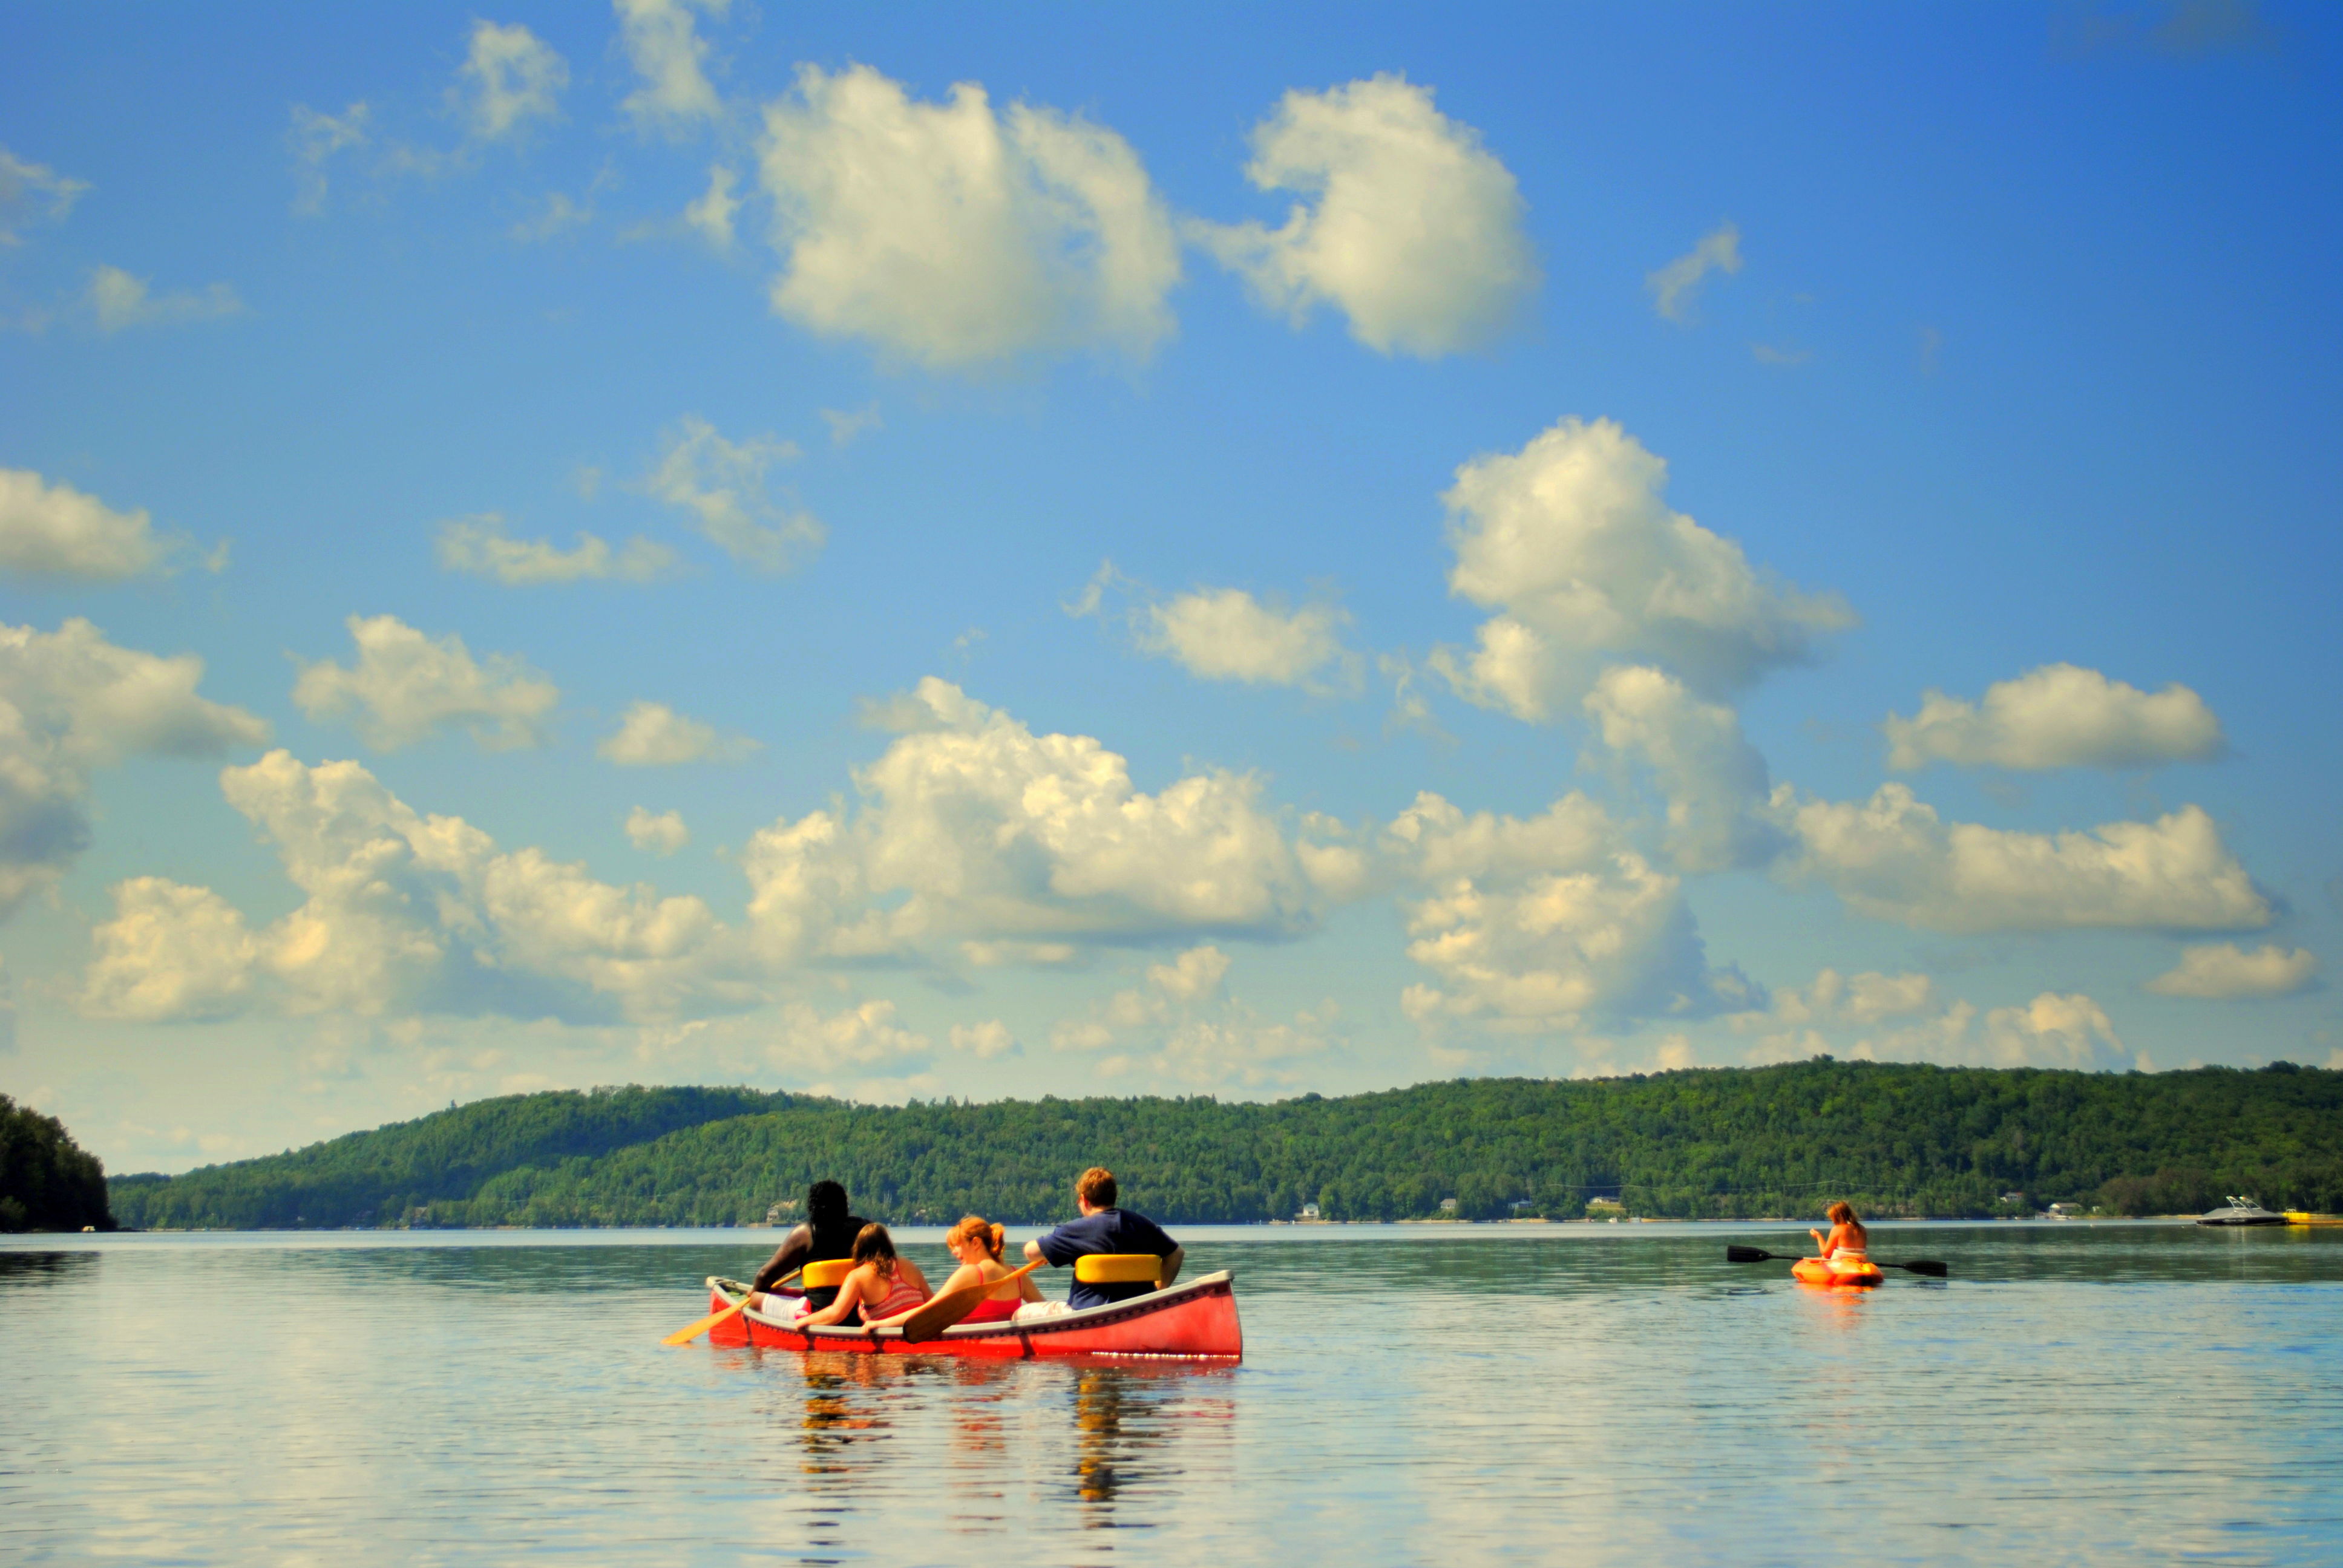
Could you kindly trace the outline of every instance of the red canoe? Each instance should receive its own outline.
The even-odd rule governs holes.
[[[1231,1271],[1223,1271],[1129,1301],[1023,1322],[998,1322],[950,1328],[934,1339],[907,1342],[897,1328],[794,1327],[782,1318],[750,1308],[715,1326],[709,1337],[717,1345],[881,1353],[956,1354],[1023,1358],[1066,1356],[1239,1360],[1242,1340]],[[712,1276],[708,1279],[711,1311],[721,1310],[739,1299],[739,1283]]]

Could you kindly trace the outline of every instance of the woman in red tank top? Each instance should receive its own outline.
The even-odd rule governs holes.
[[[944,1291],[1001,1281],[1011,1271],[1002,1261],[1005,1235],[1004,1228],[970,1214],[957,1223],[946,1236],[946,1244],[961,1264],[942,1286]],[[964,1324],[1009,1320],[1021,1303],[1044,1300],[1030,1274],[988,1292],[974,1312],[960,1321]]]

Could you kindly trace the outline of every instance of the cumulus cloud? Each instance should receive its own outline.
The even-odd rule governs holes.
[[[713,726],[681,716],[667,705],[645,700],[634,703],[625,713],[619,729],[597,745],[598,755],[619,766],[672,766],[701,762],[722,763],[742,761],[759,749],[758,741],[745,736],[720,734]]]
[[[150,876],[126,879],[114,887],[115,917],[93,930],[93,952],[77,1000],[79,1010],[88,1017],[153,1022],[207,1019],[240,1011],[250,991],[259,948],[241,912],[212,890]]]
[[[2277,997],[2293,994],[2309,986],[2317,975],[2319,961],[2309,950],[2267,944],[2249,953],[2233,942],[2187,947],[2174,969],[2147,982],[2145,989],[2158,995],[2210,1000]]]
[[[1740,236],[1736,226],[1728,221],[1702,238],[1693,250],[1647,276],[1645,282],[1659,316],[1680,325],[1689,325],[1696,317],[1697,294],[1702,282],[1712,270],[1730,275],[1737,274],[1743,264],[1739,248]]]
[[[25,161],[5,147],[0,147],[0,249],[23,246],[25,230],[36,223],[63,223],[78,199],[92,187],[85,182],[57,175],[50,166]]]
[[[204,661],[192,655],[161,657],[113,645],[87,620],[73,618],[51,634],[28,627],[0,626],[0,919],[9,914],[36,891],[54,885],[90,840],[85,806],[93,770],[138,755],[205,756],[266,741],[269,726],[254,714],[197,696]]]
[[[570,82],[567,60],[521,24],[501,25],[477,18],[472,25],[467,59],[458,69],[458,85],[450,90],[450,100],[468,123],[471,135],[480,141],[498,140],[525,130],[532,121],[555,119],[558,114],[558,95]]]
[[[766,473],[776,465],[794,461],[799,455],[795,444],[767,435],[735,443],[725,439],[705,419],[686,416],[665,437],[659,464],[645,483],[653,497],[690,515],[699,531],[740,564],[762,572],[785,573],[819,551],[826,538],[826,529],[809,512],[769,493]]]
[[[1935,1019],[1878,1033],[1857,1043],[1850,1054],[1858,1060],[1921,1060],[1946,1065],[2003,1068],[2032,1067],[2088,1070],[2117,1070],[2133,1065],[2104,1010],[2087,995],[2043,992],[2024,1007],[1996,1008],[1982,1016],[1968,1001],[1956,1002]]]
[[[1326,1052],[1333,1044],[1329,1028],[1340,1012],[1331,999],[1319,1008],[1300,1012],[1291,1023],[1265,1020],[1242,1001],[1222,995],[1232,960],[1216,947],[1207,945],[1182,951],[1172,962],[1149,965],[1143,985],[1119,991],[1086,1016],[1063,1020],[1052,1030],[1052,1044],[1059,1050],[1102,1053],[1096,1069],[1105,1078],[1149,1077],[1162,1082],[1195,1088],[1257,1089],[1294,1083],[1293,1062]]]
[[[1665,844],[1679,870],[1695,873],[1764,863],[1777,850],[1780,836],[1757,814],[1768,795],[1768,772],[1764,759],[1745,738],[1732,709],[1697,699],[1674,677],[1645,667],[1614,667],[1604,671],[1584,704],[1613,752],[1647,763],[1667,797]]]
[[[100,329],[109,334],[134,327],[184,324],[238,315],[246,308],[230,286],[217,282],[203,292],[179,291],[157,295],[152,292],[149,283],[117,267],[101,264],[91,272],[86,297]]]
[[[547,539],[511,538],[500,514],[487,513],[443,522],[435,543],[436,558],[442,568],[492,578],[509,586],[534,586],[594,579],[650,580],[673,569],[675,554],[667,547],[638,535],[615,550],[602,538],[581,531],[573,548],[564,550]]]
[[[444,727],[461,724],[487,750],[522,748],[542,743],[542,721],[559,699],[557,688],[515,656],[498,654],[476,662],[458,635],[434,639],[392,615],[367,618],[353,615],[345,620],[358,652],[355,665],[347,668],[330,660],[300,663],[292,699],[314,722],[348,721],[369,748],[387,752],[416,742]]]
[[[1596,657],[1609,653],[1654,664],[1704,692],[1745,686],[1771,668],[1805,660],[1816,638],[1854,624],[1854,616],[1838,596],[1800,593],[1751,567],[1740,546],[1664,505],[1667,466],[1612,421],[1569,418],[1543,432],[1518,453],[1482,457],[1463,465],[1444,499],[1456,560],[1449,577],[1452,592],[1499,612],[1481,628],[1476,649],[1437,649],[1431,662],[1465,699],[1534,722],[1550,719],[1562,695],[1586,690]]]
[[[625,824],[626,832],[636,849],[665,857],[671,856],[688,845],[689,839],[689,830],[679,812],[675,810],[656,814],[639,805],[632,809]]]
[[[1146,608],[1140,616],[1138,642],[1143,650],[1173,659],[1202,678],[1288,686],[1312,685],[1322,671],[1349,668],[1355,678],[1356,657],[1342,647],[1338,628],[1350,618],[1337,607],[1318,603],[1290,611],[1262,604],[1244,589],[1199,589]]]
[[[1966,932],[2083,928],[2239,929],[2265,926],[2273,919],[2271,904],[2225,846],[2211,816],[2192,804],[2149,822],[2115,822],[2083,832],[2037,834],[1944,820],[1903,784],[1887,784],[1865,802],[1836,802],[1801,797],[1787,784],[1775,789],[1767,811],[1794,842],[1776,869],[1790,881],[1819,880],[1862,914],[1929,930]]]
[[[166,1020],[265,1003],[290,1012],[498,1014],[579,1020],[669,1016],[688,1000],[703,1007],[749,1002],[759,994],[732,975],[725,930],[701,900],[604,884],[533,848],[508,853],[460,818],[418,815],[355,761],[307,766],[282,750],[221,774],[224,795],[277,846],[288,878],[307,897],[297,910],[247,936],[241,918],[207,890],[137,878],[116,887],[116,917],[96,929],[82,1000],[95,1012]]]
[[[292,106],[287,144],[293,156],[296,191],[294,211],[311,216],[322,211],[328,188],[327,166],[337,154],[367,144],[370,107],[362,101],[349,104],[340,116],[330,116],[298,104]]]
[[[1574,1030],[1591,1015],[1693,1014],[1745,1000],[1750,988],[1736,973],[1711,971],[1676,878],[1648,864],[1601,806],[1574,791],[1534,819],[1466,812],[1427,791],[1387,828],[1383,853],[1424,896],[1402,899],[1411,959],[1433,971],[1441,984],[1411,986],[1403,1000],[1409,1015],[1422,1022],[1443,1016],[1473,1018],[1507,1031]]]
[[[0,570],[36,577],[90,581],[117,581],[163,568],[171,545],[153,533],[146,509],[125,513],[113,510],[96,498],[62,483],[50,484],[34,471],[0,468]]]
[[[709,45],[697,35],[695,11],[721,18],[729,0],[614,0],[625,51],[642,84],[620,104],[639,128],[678,133],[721,116],[722,104],[703,69]]]
[[[1887,1020],[1927,1011],[1936,1003],[1935,981],[1924,973],[1909,971],[1894,975],[1869,970],[1845,977],[1834,969],[1824,968],[1808,988],[1785,988],[1773,992],[1771,1018],[1793,1025],[1843,1024],[1868,1027]]]
[[[1538,267],[1522,224],[1525,208],[1513,174],[1483,146],[1477,131],[1438,112],[1432,90],[1386,73],[1321,92],[1289,91],[1271,116],[1253,129],[1247,176],[1259,189],[1301,192],[1283,226],[1191,224],[1189,236],[1241,276],[1262,305],[1301,321],[1322,302],[1343,312],[1353,338],[1382,352],[1433,357],[1484,345],[1513,322],[1539,282]]]
[[[1112,130],[1022,102],[998,115],[980,85],[957,84],[945,103],[918,103],[898,83],[859,65],[835,74],[802,66],[793,95],[767,106],[759,176],[778,211],[775,243],[784,261],[770,295],[776,313],[821,335],[868,338],[885,351],[934,368],[968,367],[1031,352],[1097,345],[1144,358],[1174,327],[1164,297],[1181,275],[1173,226],[1135,152]]]
[[[895,1003],[872,1000],[832,1014],[824,1014],[808,1003],[791,1002],[785,1007],[765,1054],[773,1067],[802,1072],[837,1071],[842,1064],[870,1069],[896,1066],[928,1054],[932,1046],[928,1037],[906,1029],[895,1020]]]
[[[767,951],[789,957],[856,958],[914,951],[932,942],[1041,944],[1144,940],[1204,930],[1266,937],[1306,929],[1328,897],[1272,814],[1262,808],[1256,779],[1221,771],[1188,776],[1151,795],[1133,787],[1126,759],[1088,736],[1036,733],[950,684],[930,677],[890,714],[896,728],[915,725],[857,775],[860,809],[817,812],[757,833],[740,857],[752,888],[751,925]]]
[[[982,1061],[1018,1052],[1018,1043],[1009,1027],[1000,1020],[990,1020],[972,1025],[953,1025],[949,1031],[949,1043],[953,1050],[973,1055]]]
[[[732,193],[738,176],[731,168],[717,164],[710,167],[709,186],[702,196],[687,205],[684,215],[686,225],[699,234],[719,252],[729,253],[736,242],[735,216],[742,204]]]
[[[2174,682],[2153,695],[2086,668],[2058,662],[1989,686],[1981,704],[1928,690],[1915,719],[1890,714],[1885,721],[1891,769],[1915,771],[1935,761],[2031,770],[2072,767],[2123,768],[2214,758],[2224,747],[2222,731],[2215,715],[2194,690]]]

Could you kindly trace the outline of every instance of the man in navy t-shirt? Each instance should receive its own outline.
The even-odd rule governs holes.
[[[1101,1168],[1091,1168],[1077,1181],[1076,1197],[1081,1218],[1060,1226],[1024,1245],[1025,1258],[1062,1268],[1089,1254],[1151,1254],[1164,1260],[1158,1283],[1168,1287],[1175,1279],[1184,1259],[1183,1250],[1151,1221],[1117,1207],[1118,1191],[1114,1175]],[[1141,1282],[1092,1283],[1077,1280],[1071,1289],[1067,1305],[1077,1310],[1131,1299],[1159,1287]]]

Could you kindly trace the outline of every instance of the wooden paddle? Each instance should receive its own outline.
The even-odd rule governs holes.
[[[1936,1278],[1948,1278],[1948,1266],[1941,1261],[1920,1260],[1900,1262],[1871,1260],[1876,1266],[1906,1270],[1923,1276]],[[1727,1245],[1728,1262],[1745,1263],[1772,1261],[1799,1261],[1799,1257],[1775,1253],[1747,1246]]]
[[[677,1346],[688,1343],[723,1322],[743,1312],[756,1291],[745,1291],[739,1300],[729,1306],[708,1316],[665,1338],[661,1343],[669,1346]],[[776,1286],[802,1273],[802,1268],[792,1271],[773,1282]]]
[[[1037,1261],[1023,1266],[997,1280],[979,1282],[940,1293],[917,1309],[899,1325],[902,1338],[907,1341],[931,1340],[971,1313],[993,1289],[1021,1279],[1043,1264]]]

